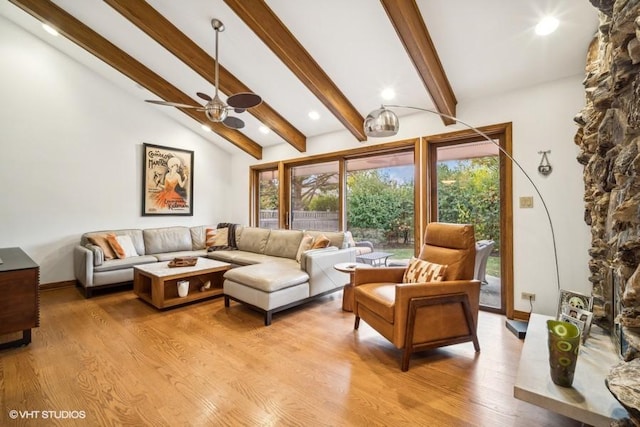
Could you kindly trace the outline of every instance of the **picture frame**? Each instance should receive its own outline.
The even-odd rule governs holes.
[[[164,215],[171,216],[193,216],[194,151],[143,143],[142,184],[142,216],[149,216]]]
[[[584,294],[578,292],[566,290],[561,289],[559,296],[556,319],[560,319],[560,315],[562,314],[562,309],[564,304],[567,304],[573,307],[590,312],[594,311],[593,310],[593,296]]]
[[[589,335],[593,317],[593,313],[589,311],[574,307],[568,304],[564,304],[562,308],[562,314],[560,320],[567,321],[563,319],[566,316],[570,317],[570,318],[579,320],[583,324],[582,335],[582,340],[584,343]]]
[[[559,320],[561,321],[570,323],[576,326],[579,330],[581,338],[581,341],[584,342],[585,337],[584,332],[585,334],[585,323],[582,321],[574,317],[564,313],[563,312],[560,316]]]

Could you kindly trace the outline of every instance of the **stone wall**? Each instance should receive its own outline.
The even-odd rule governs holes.
[[[591,228],[592,244],[590,251],[590,277],[597,307],[593,312],[602,326],[607,326],[624,343],[621,352],[627,362],[639,357],[640,337],[640,0],[590,0],[600,12],[600,27],[587,53],[585,86],[586,90],[586,107],[574,118],[579,126],[575,139],[581,150],[577,160],[584,165],[585,199],[585,220]],[[637,394],[619,400],[629,408],[637,407]],[[627,372],[624,368],[615,372]]]
[[[584,172],[586,209],[585,220],[591,227],[592,237],[590,268],[593,290],[598,306],[597,315],[600,321],[615,315],[630,343],[638,342],[640,321],[640,104],[640,0],[591,0],[600,11],[600,24],[598,33],[588,48],[585,84],[587,105],[574,119],[580,126],[575,139],[581,150],[577,160],[585,166]],[[624,354],[626,359],[636,358],[637,352],[631,349]]]

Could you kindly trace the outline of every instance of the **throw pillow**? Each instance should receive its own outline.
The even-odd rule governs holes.
[[[213,246],[217,232],[217,229],[211,228],[206,228],[205,246],[208,247]]]
[[[92,244],[101,248],[105,259],[108,260],[116,258],[116,255],[107,240],[107,234],[101,235],[96,235],[88,237],[88,241]]]
[[[228,245],[228,234],[229,230],[230,229],[226,228],[215,229],[216,233],[211,246],[224,246]]]
[[[306,234],[308,235],[304,235],[299,246],[296,256],[296,260],[299,264],[303,253],[312,248],[314,240],[313,236]]]
[[[324,235],[320,235],[318,236],[317,236],[312,245],[311,249],[319,249],[326,248],[329,246],[330,242],[329,238],[328,238]]]
[[[123,259],[134,256],[138,256],[130,236],[124,235],[117,236],[113,234],[107,234],[107,240],[119,259]]]
[[[446,265],[437,264],[422,260],[418,258],[412,257],[410,262],[404,274],[403,283],[423,283],[435,281],[442,281],[447,267]]]

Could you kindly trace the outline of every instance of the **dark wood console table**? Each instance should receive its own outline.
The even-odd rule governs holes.
[[[0,349],[30,344],[31,340],[31,328],[39,326],[39,267],[21,248],[0,248],[0,300],[0,338],[5,335],[22,331],[22,339],[0,343]]]

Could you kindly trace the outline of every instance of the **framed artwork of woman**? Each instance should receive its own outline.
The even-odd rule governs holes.
[[[193,216],[193,175],[194,155],[192,151],[143,143],[143,181],[142,216],[157,215],[178,215]]]

